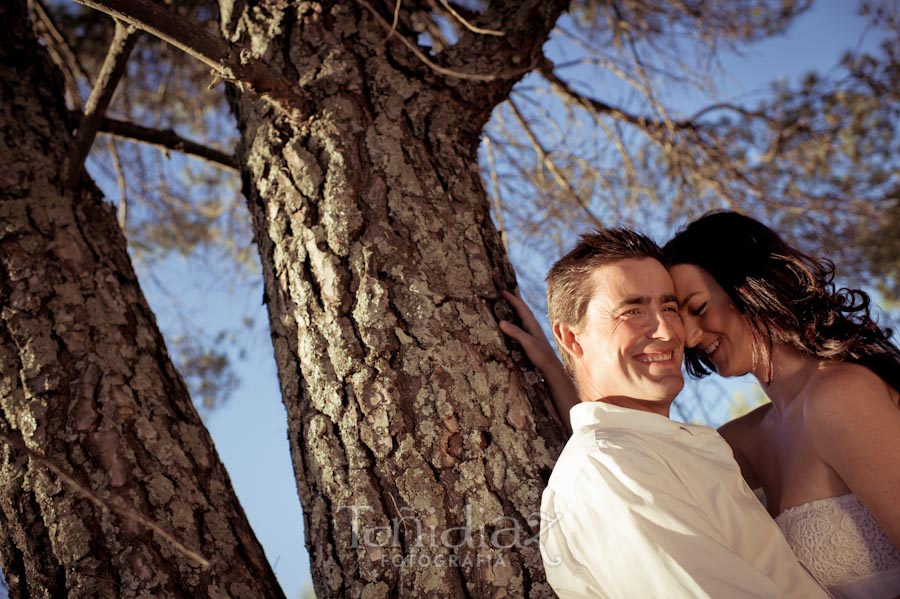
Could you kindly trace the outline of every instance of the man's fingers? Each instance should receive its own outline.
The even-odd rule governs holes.
[[[522,346],[526,353],[533,362],[539,358],[542,345],[536,337],[527,331],[508,321],[500,321],[499,325],[501,329],[505,334],[514,339]]]
[[[514,339],[523,345],[532,339],[531,335],[516,325],[508,321],[502,320],[499,323],[500,328],[505,334]]]
[[[524,306],[527,307],[521,299],[516,295],[508,291],[504,290],[501,293],[506,300],[518,311]]]
[[[502,293],[504,297],[513,307],[527,330],[534,334],[534,328],[539,326],[531,310],[525,302],[515,295],[505,290]]]

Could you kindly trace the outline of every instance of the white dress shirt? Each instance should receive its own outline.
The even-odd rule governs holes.
[[[818,599],[830,596],[797,561],[780,530],[744,482],[729,446],[717,432],[705,427],[681,424],[657,414],[618,407],[601,402],[582,402],[570,411],[573,433],[556,464],[542,499],[541,550],[548,581],[561,599],[603,597],[612,599],[693,598],[729,599],[752,598],[789,598]]]

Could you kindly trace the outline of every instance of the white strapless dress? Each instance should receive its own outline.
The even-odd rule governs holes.
[[[854,494],[818,500],[788,509],[775,518],[798,559],[822,585],[838,599],[894,599],[900,596],[900,553],[870,512],[859,501]]]

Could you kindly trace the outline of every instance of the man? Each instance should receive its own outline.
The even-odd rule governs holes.
[[[580,403],[570,411],[572,434],[555,467],[542,500],[541,549],[548,580],[561,599],[580,597],[636,598],[817,598],[829,596],[798,563],[778,528],[744,482],[727,443],[712,429],[676,423],[668,418],[671,403],[684,385],[681,370],[684,331],[672,282],[657,245],[640,234],[619,228],[583,236],[579,244],[553,267],[547,277],[549,314],[566,369],[575,377]]]

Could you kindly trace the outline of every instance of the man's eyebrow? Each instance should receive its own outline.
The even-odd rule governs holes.
[[[686,296],[683,301],[679,303],[679,308],[683,308],[689,301],[691,298],[700,293],[699,291],[696,291]]]
[[[630,305],[645,305],[650,303],[650,299],[645,296],[633,296],[625,299],[614,307],[614,311],[618,310],[623,307]]]
[[[661,297],[661,302],[662,304],[673,303],[678,303],[677,298],[674,294],[666,294]]]

